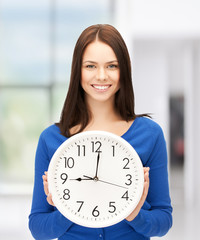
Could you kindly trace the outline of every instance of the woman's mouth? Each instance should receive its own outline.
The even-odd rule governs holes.
[[[110,87],[112,86],[110,85],[100,85],[92,84],[91,86],[96,89],[98,90],[102,90],[100,91],[105,90],[106,90]]]

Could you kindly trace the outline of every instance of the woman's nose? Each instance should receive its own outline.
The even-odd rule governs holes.
[[[96,75],[97,79],[97,80],[102,81],[108,80],[107,79],[107,74],[106,69],[102,68],[99,68],[97,72],[97,77]]]

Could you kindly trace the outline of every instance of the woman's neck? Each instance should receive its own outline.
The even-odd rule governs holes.
[[[121,117],[115,108],[114,103],[112,102],[106,102],[108,103],[102,102],[90,102],[90,104],[88,104],[89,110],[90,110],[92,119],[91,118],[91,123],[99,123],[103,124],[103,123],[116,121],[121,120]]]
[[[133,121],[128,122],[122,119],[120,115],[117,110],[116,111],[113,105],[115,105],[114,104],[98,102],[99,103],[91,104],[88,106],[91,112],[91,120],[84,130],[85,131],[98,130],[107,131],[115,134],[119,136],[122,136],[130,127]]]
[[[91,119],[90,121],[83,131],[87,131],[98,130],[107,131],[115,134],[121,136],[129,129],[133,121],[128,122],[122,119],[120,115],[116,109],[115,110],[114,104],[111,104],[111,102],[106,102],[108,103],[102,102],[88,102],[88,107],[91,113]],[[73,134],[79,131],[79,130],[81,126],[77,125],[71,129],[71,133]]]

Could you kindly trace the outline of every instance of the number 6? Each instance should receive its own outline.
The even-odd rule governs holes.
[[[100,213],[97,209],[98,206],[97,206],[93,209],[92,214],[94,217],[98,217]]]

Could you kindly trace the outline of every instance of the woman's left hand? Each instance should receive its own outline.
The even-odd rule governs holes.
[[[55,206],[52,200],[52,196],[50,192],[49,194],[48,183],[48,172],[45,171],[45,173],[42,177],[43,181],[44,191],[47,197],[48,198],[46,198],[48,203],[53,206]]]
[[[137,216],[145,201],[148,193],[149,185],[149,172],[150,168],[148,167],[144,167],[144,187],[142,196],[137,206],[133,211],[126,219],[126,220],[131,221]]]

